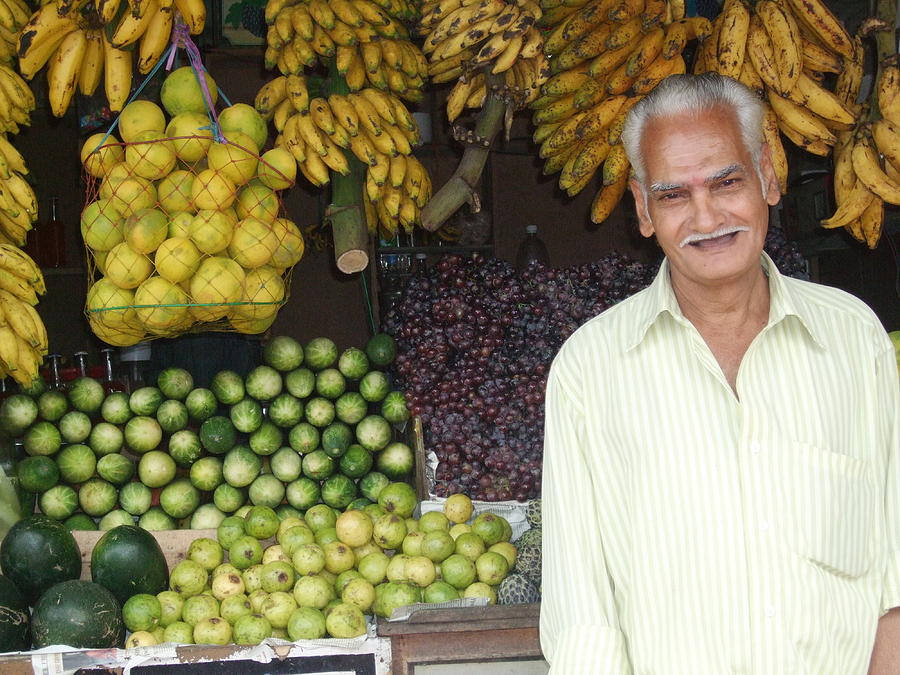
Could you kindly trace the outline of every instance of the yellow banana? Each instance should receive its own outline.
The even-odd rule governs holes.
[[[801,47],[802,59],[804,68],[818,72],[839,73],[842,71],[841,59],[832,52],[801,36]]]
[[[16,247],[5,244],[0,244],[0,267],[10,273],[20,277],[34,287],[36,291],[41,292],[39,288],[43,285],[42,276],[40,270],[31,258],[23,251]]]
[[[41,348],[41,339],[39,331],[32,321],[32,315],[23,308],[31,306],[4,290],[0,290],[0,304],[4,311],[4,315],[9,326],[16,335],[32,348]]]
[[[830,229],[842,227],[853,221],[858,220],[874,199],[875,195],[871,192],[861,180],[857,179],[856,183],[844,200],[838,204],[836,211],[831,217],[820,222],[823,228]]]
[[[87,96],[92,95],[102,80],[104,59],[102,38],[99,30],[86,30],[87,43],[78,77],[78,91]]]
[[[27,383],[27,378],[25,378],[19,373],[20,368],[24,368],[24,364],[20,366],[20,360],[18,343],[15,334],[8,325],[0,325],[0,363],[4,366],[6,371],[18,382],[22,378],[22,383]]]
[[[860,228],[862,232],[864,241],[870,249],[876,248],[881,236],[884,219],[884,202],[881,198],[876,197],[863,213],[860,219]]]
[[[788,167],[787,157],[780,136],[777,117],[771,106],[766,105],[766,112],[763,125],[764,139],[768,146],[774,171],[779,183],[779,187],[783,195],[787,191]]]
[[[351,137],[357,136],[359,132],[359,118],[357,113],[351,102],[347,100],[344,96],[337,94],[331,94],[328,98],[328,102],[335,120],[346,130]]]
[[[18,276],[10,274],[2,274],[0,277],[0,289],[9,293],[18,299],[31,305],[37,304],[38,300],[35,290],[30,283]]]
[[[575,95],[570,94],[557,99],[552,103],[543,108],[536,110],[532,118],[533,124],[538,125],[563,120],[571,114]]]
[[[286,7],[296,5],[298,0],[269,0],[265,4],[265,11],[264,15],[266,24],[271,25],[273,24],[278,14]]]
[[[519,55],[524,43],[523,35],[517,35],[507,42],[502,52],[500,52],[495,61],[491,73],[496,74],[507,71],[512,67]]]
[[[755,10],[770,37],[774,53],[774,60],[778,71],[781,87],[780,92],[788,92],[794,89],[802,69],[801,37],[796,23],[790,10],[784,7],[774,0],[761,0],[755,5]]]
[[[864,73],[863,54],[863,46],[860,37],[856,36],[854,40],[855,55],[854,59],[844,59],[842,69],[836,80],[834,92],[841,102],[850,110],[859,110],[858,102],[861,85]]]
[[[0,65],[0,86],[8,97],[17,104],[18,107],[26,112],[34,110],[36,102],[34,94],[29,86],[16,71],[6,65]]]
[[[391,95],[379,90],[370,88],[363,88],[357,94],[366,99],[375,109],[380,117],[386,121],[389,125],[395,125],[398,123],[393,102]]]
[[[325,134],[318,129],[308,112],[298,114],[296,123],[298,132],[305,142],[307,147],[313,150],[313,152],[321,156],[328,154],[328,150],[325,144]]]
[[[122,0],[95,0],[95,5],[102,24],[106,25],[111,23],[117,14]]]
[[[317,127],[328,135],[333,135],[336,133],[335,128],[335,122],[331,112],[331,109],[326,100],[320,97],[309,99],[309,112],[313,122]]]
[[[573,144],[587,139],[583,136],[578,136],[576,132],[579,125],[588,116],[588,111],[583,111],[572,116],[557,125],[554,130],[541,144],[538,154],[540,158],[545,159],[559,153]]]
[[[137,16],[130,12],[126,12],[122,15],[110,40],[113,46],[120,49],[137,41],[144,34],[158,10],[159,6],[158,0],[146,0],[140,3],[141,13]]]
[[[779,93],[788,93],[782,91],[780,74],[775,60],[774,49],[771,39],[764,27],[761,20],[757,15],[752,15],[747,34],[746,54],[751,62],[757,74],[767,87]]]
[[[285,7],[277,14],[273,25],[279,41],[282,44],[286,44],[292,41],[295,34],[293,25],[292,16],[294,9],[293,7]]]
[[[627,43],[615,49],[610,49],[601,53],[591,61],[587,69],[587,73],[592,77],[596,78],[600,78],[613,72],[626,61],[631,54],[633,48],[630,43]]]
[[[786,0],[799,25],[806,28],[821,43],[831,50],[848,59],[853,59],[853,41],[841,23],[832,13],[821,0]]]
[[[571,164],[567,163],[562,170],[558,183],[560,188],[570,192],[570,196],[584,187],[584,184],[579,185],[577,190],[572,190],[583,178],[592,176],[600,164],[604,162],[610,150],[610,146],[601,135],[584,142],[579,148]]]
[[[17,52],[19,59],[18,68],[23,77],[30,80],[47,62],[65,37],[78,27],[76,21],[69,15],[59,16],[55,5],[42,5],[18,34]]]
[[[725,0],[722,12],[723,18],[718,37],[717,50],[717,71],[724,75],[735,79],[739,76],[744,59],[751,14],[744,0]]]
[[[585,72],[578,70],[569,70],[552,75],[541,87],[540,90],[543,95],[548,95],[559,96],[575,92],[583,83],[591,78]]]
[[[805,73],[801,73],[795,89],[789,94],[789,98],[796,103],[807,108],[813,113],[827,120],[830,127],[848,129],[852,128],[856,121],[853,113],[846,108],[838,97],[809,78]]]
[[[329,169],[342,175],[346,175],[350,173],[350,169],[348,161],[341,148],[336,144],[326,135],[322,138],[326,149],[326,154],[321,156],[323,161]]]
[[[310,0],[307,4],[309,12],[316,24],[323,28],[334,28],[336,17],[327,0]]]
[[[873,139],[880,154],[884,157],[885,161],[891,164],[895,169],[900,169],[900,126],[886,118],[882,118],[872,123],[871,127]]]
[[[308,112],[310,100],[305,76],[301,75],[290,74],[285,77],[285,91],[295,110],[301,113]]]
[[[307,6],[301,3],[290,7],[290,18],[291,26],[295,34],[308,41],[313,39],[314,31],[314,21]]]
[[[860,181],[864,183],[869,190],[886,202],[893,204],[900,204],[900,186],[887,175],[882,168],[870,134],[866,130],[857,135],[851,154],[854,171]]]
[[[358,41],[357,34],[353,29],[341,20],[336,19],[334,27],[327,29],[323,29],[328,35],[331,40],[335,45],[352,46],[356,45]]]
[[[5,186],[8,190],[10,195],[15,201],[29,216],[32,222],[36,220],[38,212],[37,205],[37,200],[32,186],[18,173],[12,172],[9,177],[5,182]]]
[[[598,224],[607,220],[612,211],[621,199],[627,187],[628,181],[628,172],[624,171],[618,178],[617,182],[609,185],[604,185],[598,192],[593,201],[591,207],[591,221]]]
[[[376,151],[375,154],[376,161],[374,164],[370,164],[368,171],[371,175],[374,182],[380,187],[384,186],[389,176],[390,164],[390,158]]]
[[[275,107],[287,97],[287,92],[286,88],[287,76],[281,75],[268,82],[262,86],[256,95],[254,102],[255,109],[262,115],[267,118],[273,114]]]
[[[661,27],[655,27],[642,37],[625,63],[625,74],[630,77],[636,77],[650,65],[661,54],[665,32]]]
[[[609,34],[605,42],[606,49],[612,51],[629,44],[634,49],[634,44],[641,34],[641,22],[639,17],[634,17],[628,21],[617,26]]]
[[[174,4],[189,29],[190,34],[195,35],[202,33],[205,25],[206,17],[206,5],[204,0],[174,0]]]
[[[390,159],[389,177],[389,184],[395,188],[402,188],[406,173],[407,164],[406,155],[400,154]]]
[[[882,117],[900,125],[900,96],[897,92],[900,87],[900,59],[896,54],[882,61],[878,78],[877,87],[878,107]]]
[[[298,167],[306,178],[316,187],[322,187],[330,182],[329,168],[324,162],[321,156],[316,152],[308,152],[304,162],[298,163]]]
[[[140,39],[138,65],[138,71],[142,74],[148,74],[157,63],[171,43],[171,35],[173,23],[173,7],[166,8],[160,7],[154,14]]]
[[[686,65],[683,58],[680,54],[671,59],[666,59],[661,54],[638,75],[632,85],[632,91],[636,94],[645,95],[653,89],[665,78],[672,74],[681,74],[685,73]]]
[[[807,135],[805,131],[801,131],[792,126],[789,121],[781,117],[778,117],[778,124],[781,131],[794,145],[819,156],[827,156],[830,152],[832,144],[820,137],[815,135]]]
[[[575,130],[576,137],[580,139],[587,139],[598,135],[612,123],[628,100],[625,95],[607,97],[592,108],[586,111],[586,115],[581,120]]]
[[[102,32],[104,49],[104,77],[105,91],[111,111],[116,112],[121,111],[130,94],[132,78],[132,51],[115,48]]]
[[[354,93],[349,93],[345,97],[356,109],[361,128],[365,130],[370,136],[378,136],[383,133],[380,122],[380,117],[377,111],[369,102],[366,98]]]
[[[85,31],[81,29],[77,29],[66,36],[50,61],[47,73],[50,107],[54,116],[61,117],[65,114],[75,92],[79,74],[87,44],[87,39]]]

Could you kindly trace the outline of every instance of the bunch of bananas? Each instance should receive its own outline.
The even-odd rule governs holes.
[[[36,103],[33,92],[28,85],[11,66],[0,64],[0,132],[17,134],[21,125],[30,125],[30,113],[34,110]]]
[[[712,35],[699,49],[693,72],[716,71],[741,81],[768,101],[765,134],[781,186],[785,191],[788,167],[779,132],[800,148],[817,155],[827,156],[838,141],[839,132],[853,129],[860,109],[856,102],[863,73],[863,51],[860,37],[852,38],[821,0],[760,0],[752,8],[743,0],[726,0],[722,12],[713,23]],[[827,73],[838,73],[833,91],[824,86]]]
[[[21,155],[12,145],[4,134],[0,134],[0,245],[24,246],[27,235],[37,217],[37,207],[35,194],[33,189],[23,176],[29,172]]]
[[[0,243],[0,377],[10,376],[17,382],[24,385],[30,384],[37,376],[39,367],[47,353],[48,339],[44,324],[34,308],[37,303],[37,294],[43,294],[46,290],[41,272],[32,259],[16,246]]]
[[[266,19],[269,24],[266,41],[265,64],[267,69],[277,68],[284,75],[300,75],[304,68],[313,66],[319,58],[326,60],[334,58],[337,70],[345,79],[351,91],[357,91],[367,85],[413,101],[422,100],[422,89],[427,76],[427,64],[420,50],[408,40],[409,34],[402,21],[415,18],[415,6],[405,0],[390,0],[379,2],[371,0],[270,0],[266,7]]]
[[[546,9],[542,22],[549,30],[545,40],[545,50],[551,59],[551,76],[541,87],[541,96],[532,102],[535,143],[540,145],[539,156],[545,160],[544,175],[560,172],[559,187],[571,196],[583,190],[599,170],[603,182],[592,203],[591,218],[596,224],[605,221],[626,190],[630,168],[620,137],[627,111],[669,74],[686,72],[686,64],[682,52],[690,40],[704,40],[710,35],[710,22],[702,17],[685,17],[683,3],[655,0],[589,0],[579,3],[570,2]]]
[[[111,111],[120,111],[130,95],[135,61],[139,72],[146,75],[155,66],[170,44],[177,11],[192,35],[202,32],[206,17],[205,0],[52,0],[37,9],[18,34],[16,49],[19,71],[30,81],[46,64],[51,112],[58,117],[64,115],[76,90],[91,96],[102,80]]]
[[[834,151],[834,192],[837,205],[836,212],[820,224],[827,228],[844,227],[854,238],[872,248],[877,246],[881,235],[885,203],[900,205],[900,56],[894,55],[883,61],[876,88],[880,120],[860,122],[852,131],[839,131]]]
[[[366,217],[369,231],[374,233],[380,223],[385,233],[395,234],[399,225],[410,231],[419,220],[419,212],[431,195],[430,178],[422,165],[412,154],[412,148],[420,142],[418,127],[402,101],[390,93],[369,87],[344,95],[310,96],[305,75],[281,75],[264,85],[255,99],[255,109],[272,122],[278,132],[275,145],[286,149],[294,156],[303,175],[315,186],[320,187],[330,182],[329,170],[344,175],[351,173],[345,149],[366,165],[365,194]]]
[[[447,99],[447,116],[452,123],[467,108],[481,108],[492,86],[513,109],[522,108],[537,97],[538,89],[549,75],[549,66],[543,48],[544,39],[536,24],[543,15],[541,7],[533,0],[430,0],[424,4],[419,31],[425,38],[423,52],[429,55],[429,74],[435,83],[457,81]],[[490,84],[487,71],[494,75],[502,75],[502,85]]]
[[[17,34],[21,28],[30,18],[31,10],[24,0],[0,0],[0,63],[8,66],[15,67]]]

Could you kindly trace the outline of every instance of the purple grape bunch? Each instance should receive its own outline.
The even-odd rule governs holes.
[[[422,416],[425,447],[438,456],[433,493],[440,497],[459,492],[483,501],[527,500],[540,496],[546,376],[551,363],[564,341],[583,323],[650,284],[658,269],[658,263],[650,264],[614,252],[588,264],[556,269],[534,263],[521,273],[505,260],[484,258],[481,254],[444,256],[429,271],[411,276],[400,300],[385,315],[382,328],[396,339],[398,352],[392,371],[395,387],[404,391],[412,414]],[[771,233],[766,248],[785,272],[799,277],[806,273],[805,262],[779,231]]]

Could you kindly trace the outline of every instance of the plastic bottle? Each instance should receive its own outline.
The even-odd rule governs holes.
[[[520,271],[525,269],[532,263],[540,263],[544,265],[549,265],[549,257],[545,244],[537,235],[537,225],[527,225],[525,229],[526,233],[518,248],[516,259],[516,266]]]
[[[107,394],[114,392],[125,392],[127,388],[122,380],[118,378],[114,364],[113,357],[115,349],[108,347],[101,350],[104,357],[104,388]]]

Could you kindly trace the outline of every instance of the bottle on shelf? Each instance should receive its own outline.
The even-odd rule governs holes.
[[[537,225],[527,225],[525,229],[526,233],[518,248],[516,258],[516,266],[520,271],[526,269],[531,263],[540,263],[544,265],[549,265],[549,256],[544,242],[537,236]]]
[[[43,259],[41,263],[41,267],[56,268],[64,267],[66,262],[65,249],[65,230],[63,222],[59,218],[58,205],[58,197],[51,197],[50,220],[42,226],[45,234],[40,237],[40,248]]]
[[[114,363],[114,354],[116,349],[109,347],[100,350],[103,355],[104,367],[104,374],[103,385],[107,394],[115,392],[126,392],[127,388],[125,383],[119,375]]]
[[[120,352],[120,359],[124,367],[128,362],[127,381],[127,389],[130,393],[145,385],[144,371],[151,358],[151,349],[150,344],[146,342],[142,342],[131,346],[122,348]]]
[[[427,274],[428,269],[427,262],[427,254],[419,252],[415,254],[415,261],[413,269],[413,273],[417,275],[423,275]]]

